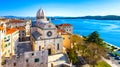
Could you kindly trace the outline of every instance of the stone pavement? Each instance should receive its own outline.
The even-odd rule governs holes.
[[[30,43],[19,43],[19,46],[18,44],[16,54],[19,55],[24,53],[25,52],[33,51],[32,50],[32,48]]]
[[[102,59],[108,63],[111,67],[119,67],[119,66],[115,64],[112,60],[105,59],[103,56]]]
[[[67,64],[68,61],[66,55],[64,54],[56,54],[54,55],[48,56],[48,67],[51,67],[51,64],[53,64],[53,66],[58,66],[63,64]]]

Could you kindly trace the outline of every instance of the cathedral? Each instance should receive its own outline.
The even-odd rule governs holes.
[[[57,28],[56,27],[52,22],[48,21],[43,10],[44,9],[39,9],[36,15],[36,22],[35,26],[32,26],[31,29],[31,37],[30,38],[33,50],[35,51],[48,50],[48,55],[53,55],[54,54],[61,53],[63,50],[63,39],[57,32]]]

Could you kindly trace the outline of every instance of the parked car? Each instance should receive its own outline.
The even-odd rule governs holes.
[[[118,57],[113,58],[116,60],[120,60],[120,57],[116,56]]]

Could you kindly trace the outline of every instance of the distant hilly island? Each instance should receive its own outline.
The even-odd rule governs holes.
[[[112,15],[109,15],[105,16],[90,16],[76,17],[65,17],[59,16],[51,17],[47,17],[48,19],[51,18],[51,20],[62,19],[89,19],[102,20],[120,20],[120,16]],[[35,17],[25,17],[11,16],[3,16],[1,17],[7,18],[11,18],[11,19],[15,18],[22,19],[30,19],[35,20],[37,18]]]

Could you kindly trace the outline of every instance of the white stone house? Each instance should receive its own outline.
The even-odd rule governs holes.
[[[6,58],[4,63],[3,67],[48,67],[48,51],[46,50],[41,50],[43,51],[38,51],[26,52],[22,55],[18,56],[13,56],[10,58]]]

